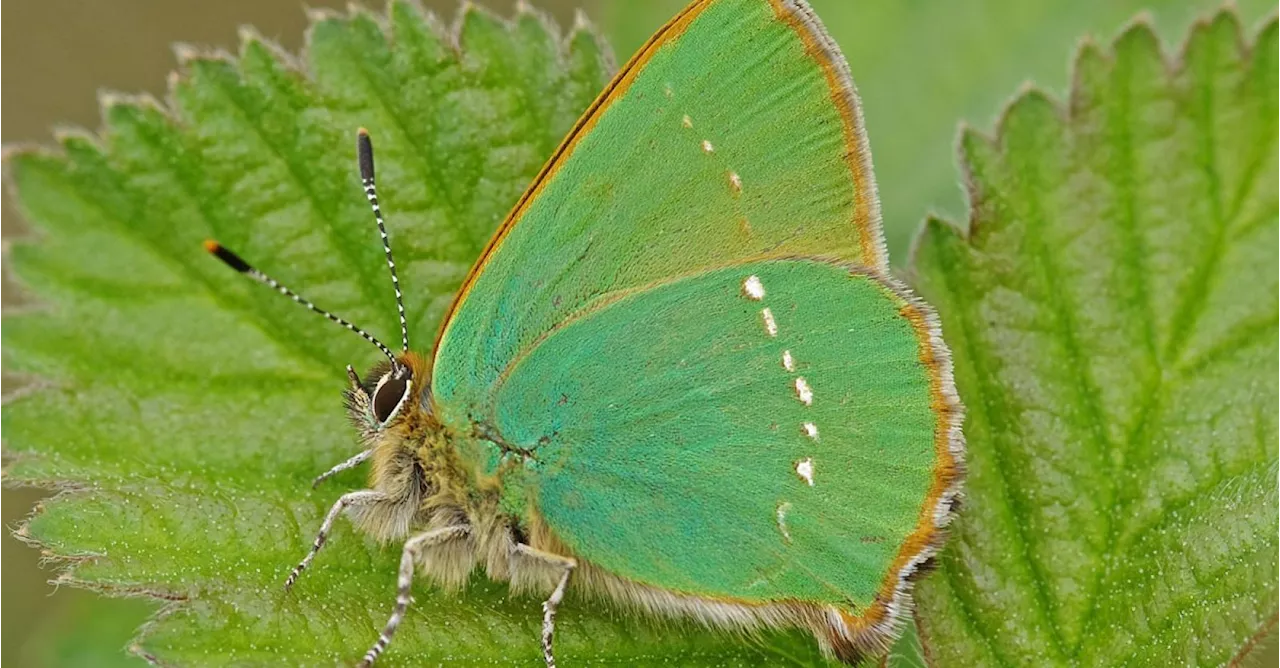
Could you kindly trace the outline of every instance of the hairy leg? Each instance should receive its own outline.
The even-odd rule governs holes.
[[[541,551],[524,544],[516,544],[516,551],[524,556],[539,560],[545,563],[562,568],[563,572],[555,588],[549,598],[543,604],[544,615],[542,633],[542,643],[544,658],[547,668],[555,668],[555,663],[553,649],[553,641],[556,611],[564,595],[570,575],[577,564],[573,559]]]
[[[350,507],[380,502],[388,498],[383,493],[371,490],[362,490],[343,495],[335,503],[327,514],[315,539],[312,548],[304,558],[291,572],[284,585],[286,590],[292,587],[301,573],[310,563],[326,541],[334,523],[341,512]]]
[[[313,489],[326,479],[340,472],[356,467],[371,457],[373,452],[372,448],[363,451],[357,454],[345,461],[336,465],[324,473],[314,479],[312,484]]]
[[[404,545],[399,571],[397,597],[391,616],[375,644],[370,648],[359,665],[363,668],[370,666],[387,647],[401,622],[409,605],[412,579],[416,566],[423,552],[428,548],[465,537],[470,534],[470,527],[466,525],[457,525],[424,532],[409,539]]]

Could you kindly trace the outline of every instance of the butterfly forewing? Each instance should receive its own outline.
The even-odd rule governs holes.
[[[634,288],[708,268],[764,256],[821,255],[883,269],[883,253],[861,124],[843,65],[785,5],[761,0],[719,0],[693,4],[623,70],[519,206],[465,286],[439,340],[434,387],[447,419],[465,422],[471,412],[488,410],[494,381],[510,361],[564,319],[609,292]]]

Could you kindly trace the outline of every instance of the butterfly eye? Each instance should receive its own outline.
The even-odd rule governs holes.
[[[407,397],[411,387],[411,378],[407,376],[399,378],[394,370],[383,376],[373,393],[373,413],[376,420],[384,426],[399,413]]]

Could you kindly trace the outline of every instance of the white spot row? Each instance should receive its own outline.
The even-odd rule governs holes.
[[[778,333],[778,326],[770,308],[767,307],[761,310],[761,315],[767,332],[770,337],[776,337]]]
[[[798,399],[807,406],[811,406],[813,402],[813,393],[811,388],[805,378],[798,376],[795,380],[795,388]]]
[[[759,276],[753,274],[744,279],[742,285],[742,293],[751,301],[762,301],[768,293]],[[802,376],[797,376],[793,381],[796,395],[799,401],[806,406],[811,406],[814,399],[813,391],[807,380]],[[810,456],[795,463],[795,472],[808,486],[814,486],[814,462]],[[770,307],[765,307],[760,311],[767,335],[776,338],[778,334],[778,325]],[[790,503],[782,503],[777,510],[777,523],[785,539],[790,543],[790,535],[785,524],[786,511],[790,508]],[[787,349],[782,352],[781,360],[783,368],[789,373],[794,373],[796,369],[796,361],[791,351]],[[807,421],[802,423],[801,428],[805,436],[815,441],[819,441],[819,430],[815,422]]]
[[[742,285],[742,290],[746,297],[754,301],[762,301],[766,295],[765,289],[760,279],[756,275],[751,275],[745,279]],[[766,307],[761,310],[761,315],[766,331],[770,337],[776,337],[778,333],[778,325],[770,308]]]
[[[794,464],[796,472],[810,487],[814,486],[814,464],[812,458],[806,458]]]
[[[742,191],[743,187],[742,179],[737,172],[731,170],[727,172],[727,176],[729,183],[734,195],[740,195]],[[714,145],[707,139],[701,140],[701,148],[705,153],[710,154],[715,151]],[[681,125],[686,129],[692,129],[693,125],[691,117],[687,114],[682,116]]]

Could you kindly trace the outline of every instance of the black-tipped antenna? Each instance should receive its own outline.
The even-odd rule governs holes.
[[[400,364],[393,352],[385,345],[372,335],[348,321],[326,310],[322,309],[264,273],[253,267],[236,254],[213,240],[206,240],[203,248],[236,271],[256,280],[289,297],[296,302],[359,335],[380,349],[392,363],[393,367],[400,368]]]
[[[377,199],[374,172],[373,147],[367,130],[359,127],[357,143],[359,168],[362,184],[373,211],[383,246],[393,285],[400,323],[404,353],[409,351],[409,345],[406,313],[387,231]]]

